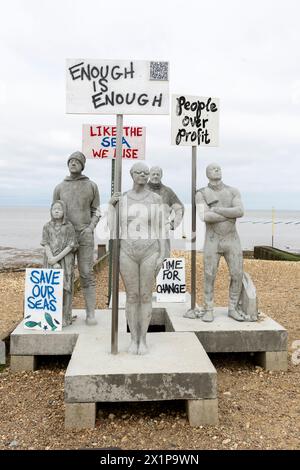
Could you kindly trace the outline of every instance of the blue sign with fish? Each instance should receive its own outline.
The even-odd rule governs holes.
[[[24,323],[23,324],[26,329],[42,330],[46,333],[62,330],[63,285],[63,269],[41,269],[32,268],[26,269],[25,288]]]

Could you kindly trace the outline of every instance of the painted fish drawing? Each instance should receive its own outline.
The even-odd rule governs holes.
[[[45,318],[48,324],[51,328],[52,331],[54,331],[58,328],[57,327],[53,322],[52,318],[50,314],[46,312],[44,315],[45,315]]]
[[[25,322],[25,326],[27,326],[29,328],[34,328],[35,326],[39,326],[41,329],[41,322],[30,321],[26,321],[28,322]]]

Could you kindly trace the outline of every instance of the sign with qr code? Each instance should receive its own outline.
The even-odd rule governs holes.
[[[82,151],[87,158],[96,159],[116,159],[116,142],[117,130],[116,126],[102,125],[88,125],[84,124],[82,128],[83,132]],[[122,147],[122,159],[145,159],[145,141],[146,129],[145,127],[131,126],[123,126]]]
[[[219,99],[210,97],[202,97],[179,95],[172,95],[171,136],[171,141],[172,145],[199,146],[218,146],[219,122]]]
[[[99,114],[169,114],[169,63],[164,61],[134,61],[75,59],[67,59],[66,70],[66,113]]]

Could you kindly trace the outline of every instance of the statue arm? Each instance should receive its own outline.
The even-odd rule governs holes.
[[[54,190],[53,193],[53,198],[52,202],[54,203],[55,201],[60,200],[60,185],[57,185]]]
[[[227,220],[227,217],[221,214],[215,213],[214,211],[210,209],[205,200],[201,192],[202,191],[197,191],[195,199],[197,213],[203,222],[212,223],[222,222]]]
[[[173,220],[171,222],[171,229],[174,230],[179,226],[183,218],[184,212],[184,205],[182,204],[176,203],[172,205],[172,210],[174,210],[175,215]]]
[[[114,205],[109,202],[108,206],[107,217],[107,223],[110,233],[110,239],[113,239],[114,237],[116,221],[116,210]]]
[[[241,197],[239,191],[235,189],[234,192],[234,196],[232,202],[232,207],[229,208],[225,207],[217,207],[213,208],[213,210],[216,215],[220,215],[230,219],[235,219],[243,216],[244,214],[243,203],[242,205]]]
[[[66,242],[67,246],[57,255],[53,257],[53,261],[56,263],[63,259],[63,258],[71,252],[75,252],[78,247],[78,245],[76,239],[75,229],[71,223],[68,223],[66,235],[67,235],[67,239]]]
[[[59,254],[53,257],[54,264],[58,262],[62,259],[73,250],[73,248],[72,246],[68,246],[62,250]]]
[[[100,197],[98,187],[94,182],[94,196],[93,200],[91,204],[91,221],[89,226],[92,231],[94,231],[94,230],[97,225],[99,221],[101,216],[100,207]]]
[[[53,256],[51,249],[49,245],[44,245],[46,255],[47,259],[48,260],[54,257]]]
[[[157,268],[160,268],[164,260],[165,254],[165,246],[167,235],[167,231],[164,218],[165,218],[163,214],[165,214],[162,200],[160,196],[158,196],[158,201],[155,207],[157,212],[156,216],[154,220],[152,223],[158,224],[158,235],[159,249],[159,253],[157,261]]]

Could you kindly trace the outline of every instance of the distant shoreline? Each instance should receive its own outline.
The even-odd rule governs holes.
[[[43,261],[44,252],[43,248],[33,249],[20,249],[12,247],[6,247],[0,246],[0,272],[12,272],[25,271],[25,269],[33,267],[35,268],[42,267]],[[243,259],[254,259],[254,250],[243,250]],[[184,251],[185,253],[189,253],[189,250],[182,250],[182,248],[175,248],[171,251]],[[197,253],[202,254],[204,250],[200,250],[196,249]],[[95,252],[96,255],[96,249]]]

